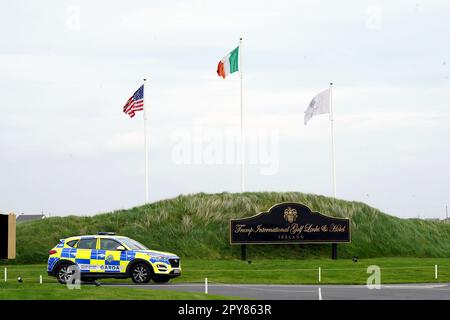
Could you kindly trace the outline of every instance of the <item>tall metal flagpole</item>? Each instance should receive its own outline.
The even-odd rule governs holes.
[[[332,93],[333,89],[333,83],[330,83],[330,113],[331,133],[331,137],[332,157],[332,173],[333,191],[333,195],[335,199],[336,197],[336,176],[335,157],[335,153],[334,132],[334,122],[333,107],[333,103],[332,99],[333,97]]]
[[[240,102],[241,124],[241,192],[245,192],[245,139],[244,124],[243,101],[243,65],[242,42],[243,38],[241,36],[239,44],[239,60],[240,82]]]
[[[145,155],[145,203],[149,203],[149,175],[148,177],[149,171],[148,150],[147,118],[147,112],[148,104],[146,98],[145,100],[146,90],[146,78],[143,79],[144,83],[143,84],[144,88],[143,92],[144,104],[144,133]]]

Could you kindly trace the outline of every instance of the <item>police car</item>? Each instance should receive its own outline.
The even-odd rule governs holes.
[[[157,283],[162,283],[181,275],[181,266],[179,257],[171,253],[150,250],[140,243],[127,237],[117,236],[113,233],[98,233],[97,235],[75,236],[60,240],[59,244],[49,251],[49,255],[47,271],[50,276],[56,277],[59,282],[64,284],[74,279],[73,275],[79,271],[81,280],[94,281],[103,278],[131,278],[134,283],[147,283],[151,280]]]

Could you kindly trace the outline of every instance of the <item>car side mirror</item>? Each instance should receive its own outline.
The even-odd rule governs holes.
[[[121,245],[117,247],[116,250],[121,251],[126,251],[126,248],[123,246]]]

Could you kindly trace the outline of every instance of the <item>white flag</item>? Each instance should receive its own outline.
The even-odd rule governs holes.
[[[321,114],[325,114],[330,113],[330,88],[321,92],[314,97],[310,103],[307,109],[305,111],[304,122],[305,126],[307,123],[313,116]]]

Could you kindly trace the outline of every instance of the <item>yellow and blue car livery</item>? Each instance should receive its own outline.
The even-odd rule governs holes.
[[[73,276],[77,267],[82,280],[93,281],[102,278],[130,278],[136,283],[146,283],[152,280],[157,283],[166,282],[173,278],[181,275],[181,266],[180,259],[176,254],[151,250],[131,238],[102,233],[97,235],[76,236],[63,239],[50,251],[47,270],[49,275],[57,278],[60,283],[67,283]]]

